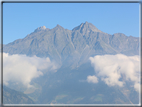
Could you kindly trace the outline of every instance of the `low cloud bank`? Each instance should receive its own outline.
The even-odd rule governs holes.
[[[132,81],[134,83],[134,87],[136,91],[139,91],[140,83],[139,84],[140,72],[140,60],[139,56],[127,56],[122,54],[119,54],[115,55],[102,55],[104,56],[99,55],[92,57],[89,58],[91,62],[91,64],[94,68],[97,77],[94,77],[89,76],[87,77],[87,81],[89,82],[94,80],[94,84],[96,79],[98,77],[100,77],[102,81],[104,81],[107,85],[112,86],[117,85],[121,87],[125,84],[125,81]]]
[[[30,57],[29,57],[25,55],[17,55],[19,54],[10,55],[7,53],[3,53],[3,82],[6,86],[7,84],[8,86],[9,82],[21,83],[26,86],[29,87],[31,87],[30,83],[33,78],[36,78],[43,75],[42,69],[43,70],[56,70],[57,68],[56,64],[50,61],[51,60],[47,57],[48,58],[40,58],[36,56]]]

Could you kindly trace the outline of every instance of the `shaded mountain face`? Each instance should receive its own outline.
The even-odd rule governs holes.
[[[65,29],[59,25],[58,24],[55,28],[51,29],[46,28],[45,26],[37,28],[35,31],[25,37],[26,38],[15,40],[15,41],[4,46],[4,52],[11,54],[25,54],[29,56],[31,56],[35,55],[39,57],[48,57],[53,60],[57,61],[57,62],[62,64],[65,63],[66,65],[79,66],[87,61],[90,56],[108,54],[114,54],[121,53],[127,55],[139,55],[139,38],[137,37],[133,37],[131,36],[129,37],[121,33],[117,33],[112,35],[105,33],[96,28],[93,24],[86,22],[85,22],[76,27],[72,30]]]

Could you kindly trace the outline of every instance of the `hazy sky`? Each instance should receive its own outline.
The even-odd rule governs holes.
[[[4,3],[3,6],[3,43],[6,44],[12,42],[17,39],[23,38],[34,31],[37,28],[41,26],[46,26],[46,27],[51,29],[55,27],[58,24],[67,29],[71,30],[75,27],[86,21],[93,24],[99,29],[104,32],[111,34],[118,33],[123,33],[128,36],[133,35],[131,36],[139,37],[139,3]]]

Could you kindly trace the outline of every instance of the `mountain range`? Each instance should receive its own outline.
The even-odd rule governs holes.
[[[52,29],[49,29],[44,26],[38,28],[33,32],[25,37],[26,38],[15,40],[15,41],[4,46],[4,52],[11,54],[25,54],[29,56],[31,56],[35,55],[39,57],[48,57],[56,61],[61,64],[65,63],[66,65],[68,64],[74,66],[72,67],[79,66],[87,61],[90,56],[100,55],[107,54],[119,54],[119,53],[127,55],[139,55],[139,49],[140,47],[139,42],[139,38],[130,36],[129,37],[124,34],[120,33],[118,33],[111,35],[103,32],[96,28],[93,24],[86,22],[85,22],[76,27],[72,30],[65,29],[59,25]]]
[[[43,72],[43,76],[36,78],[31,81],[31,84],[36,84],[37,88],[33,91],[30,89],[21,88],[21,87],[10,86],[10,88],[20,91],[28,95],[35,103],[44,104],[63,104],[61,103],[70,104],[128,104],[134,104],[138,103],[138,93],[131,87],[129,85],[123,88],[117,87],[108,87],[105,83],[101,82],[97,85],[91,84],[86,83],[88,82],[81,82],[89,75],[94,75],[94,68],[91,66],[89,58],[98,55],[110,55],[123,54],[128,56],[139,55],[139,47],[140,49],[139,37],[127,36],[122,33],[116,33],[112,35],[101,31],[92,24],[87,22],[81,24],[71,30],[65,29],[62,26],[58,25],[52,29],[47,28],[44,26],[38,28],[33,32],[22,39],[18,39],[10,43],[3,46],[3,52],[8,53],[11,55],[16,54],[21,55],[23,54],[32,57],[35,55],[40,58],[44,58],[48,57],[52,61],[56,62],[60,66],[55,73],[49,72]],[[128,91],[131,93],[124,93]],[[132,84],[129,81],[128,84]]]

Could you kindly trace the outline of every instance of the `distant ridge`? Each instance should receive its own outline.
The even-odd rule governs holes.
[[[3,97],[3,103],[6,104],[34,104],[34,101],[28,97],[28,96],[21,92],[16,91],[5,86],[3,88],[3,94],[4,92]]]

